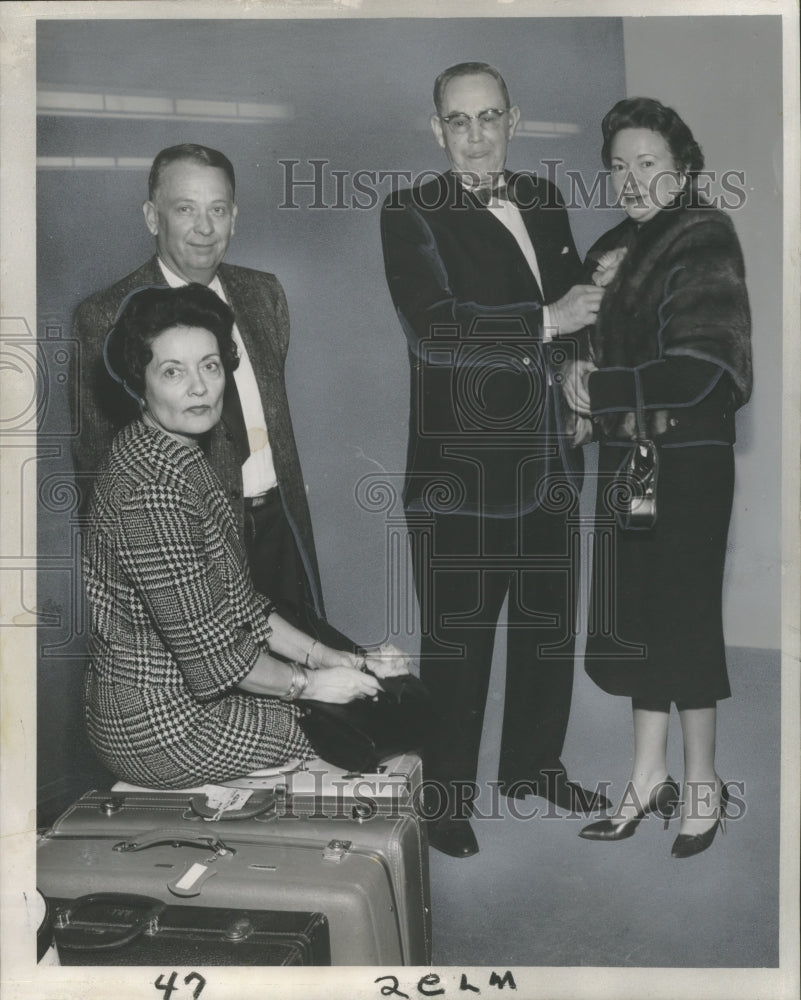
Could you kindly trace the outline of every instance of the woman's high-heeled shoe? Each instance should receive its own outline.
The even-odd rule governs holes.
[[[729,796],[727,788],[723,783],[721,791],[721,800],[718,810],[718,814],[712,826],[701,834],[679,834],[672,845],[671,856],[675,858],[686,858],[694,856],[706,850],[712,843],[719,826],[723,836],[726,832],[726,807],[729,801]]]
[[[646,805],[633,817],[617,822],[607,819],[600,820],[582,828],[579,832],[580,837],[591,840],[616,841],[626,839],[632,836],[643,818],[652,812],[664,817],[664,825],[666,830],[670,819],[674,814],[679,801],[679,785],[669,776],[653,790]]]

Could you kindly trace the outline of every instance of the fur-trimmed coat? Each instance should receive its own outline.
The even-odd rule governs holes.
[[[592,414],[603,439],[633,439],[642,434],[665,445],[702,442],[731,443],[734,439],[734,411],[749,399],[752,386],[750,315],[741,249],[731,220],[718,210],[686,200],[660,211],[653,219],[638,225],[628,219],[604,235],[588,253],[588,265],[610,249],[626,245],[627,252],[612,283],[607,288],[591,338],[593,358],[599,369],[589,379]]]

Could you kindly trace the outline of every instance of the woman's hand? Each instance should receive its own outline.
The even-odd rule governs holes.
[[[339,666],[358,670],[365,666],[378,677],[387,677],[409,673],[411,660],[408,655],[392,644],[384,644],[362,655],[336,650],[317,642],[312,647],[309,658],[309,666],[314,669],[325,669]]]
[[[580,360],[568,362],[562,369],[562,380],[561,385],[566,400],[571,409],[581,416],[587,417],[591,415],[589,391],[588,384],[589,375],[597,368],[591,361]]]
[[[411,657],[392,644],[383,644],[377,648],[367,653],[364,662],[368,669],[378,677],[388,677],[406,674],[410,672]]]
[[[342,651],[326,646],[318,641],[314,641],[309,652],[307,665],[314,670],[319,669],[328,669],[336,667],[343,667],[359,671],[363,663],[363,657],[351,652]]]
[[[330,703],[343,704],[359,698],[376,698],[382,689],[378,680],[370,675],[350,666],[333,666],[326,668],[307,671],[308,683],[300,699],[316,700]]]

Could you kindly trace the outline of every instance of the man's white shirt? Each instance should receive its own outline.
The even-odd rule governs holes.
[[[505,198],[491,197],[487,208],[509,231],[514,237],[541,291],[543,286],[535,251],[518,207],[512,202]],[[544,304],[542,309],[543,313],[543,342],[549,342],[553,337],[548,306]]]

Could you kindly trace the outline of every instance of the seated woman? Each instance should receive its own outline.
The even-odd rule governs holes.
[[[381,688],[376,678],[360,670],[366,658],[329,648],[288,623],[253,587],[231,508],[202,450],[204,435],[220,420],[226,378],[239,362],[232,338],[233,312],[216,294],[199,284],[177,288],[151,287],[138,290],[127,300],[107,340],[105,358],[111,374],[140,405],[140,417],[119,432],[96,484],[82,562],[91,616],[90,662],[84,687],[89,738],[103,763],[120,778],[151,787],[177,788],[224,781],[259,768],[317,756],[299,726],[296,702],[300,697],[335,703],[375,696]],[[379,676],[407,672],[407,658],[393,647],[383,647],[381,655],[367,655],[368,666]]]

